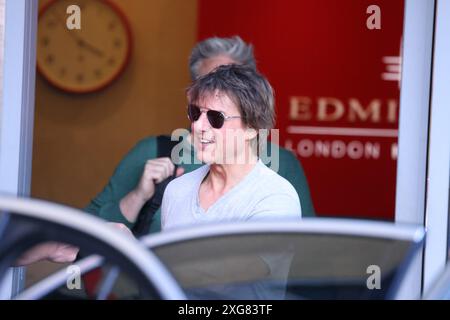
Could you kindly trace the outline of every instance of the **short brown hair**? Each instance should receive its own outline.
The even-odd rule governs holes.
[[[220,66],[213,71],[197,79],[188,87],[187,92],[192,102],[197,101],[206,94],[218,91],[226,94],[239,108],[244,123],[248,126],[256,130],[263,129],[269,130],[273,128],[275,119],[274,108],[274,95],[273,90],[267,79],[253,68],[243,65],[230,64]]]

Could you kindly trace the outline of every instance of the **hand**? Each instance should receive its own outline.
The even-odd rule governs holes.
[[[15,261],[14,266],[22,266],[37,262],[44,260],[49,260],[54,262],[63,263],[70,262],[74,261],[76,257],[79,250],[78,248],[67,244],[56,242],[47,242],[40,244],[33,247],[27,251],[20,257]]]
[[[139,183],[135,190],[136,193],[140,199],[144,202],[150,199],[153,195],[155,191],[155,184],[162,182],[164,180],[173,174],[175,167],[170,158],[164,157],[165,158],[160,158],[148,160],[145,166]],[[184,168],[178,168],[176,174],[177,177],[184,173]]]
[[[122,213],[129,222],[134,223],[136,220],[140,211],[145,204],[155,193],[155,184],[161,182],[168,177],[173,174],[174,169],[174,165],[168,157],[160,158],[149,160],[146,163],[139,182],[137,186],[124,197],[120,201],[119,206]],[[178,168],[176,172],[177,177],[184,173],[184,168]]]
[[[53,262],[62,263],[72,262],[75,260],[78,253],[79,252],[79,248],[68,244],[56,242],[51,242],[53,243],[49,243],[49,255],[47,259]]]

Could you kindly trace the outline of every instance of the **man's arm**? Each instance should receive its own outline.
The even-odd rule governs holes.
[[[124,216],[120,207],[121,200],[128,195],[135,189],[139,182],[147,160],[156,157],[156,137],[149,137],[137,143],[135,147],[125,156],[116,169],[113,175],[101,193],[96,196],[85,209],[85,211],[108,221],[122,223],[131,229],[134,223],[130,221]]]
[[[68,244],[57,242],[52,241],[39,244],[33,247],[27,251],[23,254],[15,261],[14,266],[23,266],[31,264],[37,262],[41,261],[46,260],[58,263],[64,263],[73,262],[77,257],[79,251],[78,247]],[[133,237],[132,232],[124,225],[120,223],[108,223],[108,225],[126,234],[131,237]]]
[[[45,242],[47,243],[40,244],[32,248],[26,252],[20,257],[15,261],[15,266],[23,266],[40,261],[44,260],[48,260],[54,262],[61,263],[65,263],[74,261],[79,250],[78,248],[67,244],[55,242]]]

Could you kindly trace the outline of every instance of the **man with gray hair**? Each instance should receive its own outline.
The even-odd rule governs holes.
[[[218,65],[235,64],[239,64],[244,65],[256,70],[256,63],[254,57],[252,45],[246,44],[238,35],[230,38],[224,38],[212,37],[200,42],[193,48],[189,61],[190,74],[193,81],[197,79],[198,77],[207,73],[206,71],[215,69]]]
[[[159,208],[164,190],[164,183],[168,178],[192,171],[200,167],[200,163],[182,163],[176,168],[170,157],[170,149],[167,154],[167,145],[164,141],[171,140],[166,136],[152,136],[139,141],[135,147],[127,154],[118,166],[110,180],[101,193],[96,196],[86,208],[87,212],[109,221],[123,224],[132,229],[135,234],[139,235],[160,230],[160,212]],[[199,43],[193,48],[189,61],[190,73],[193,81],[210,72],[221,65],[236,64],[244,65],[257,70],[252,46],[245,43],[238,35],[230,38],[209,38]],[[300,198],[303,216],[314,216],[314,211],[305,174],[300,164],[293,153],[273,143],[268,143],[266,155],[276,153],[279,157],[279,167],[277,173],[289,181],[294,187]],[[263,155],[262,160],[265,164],[269,163],[267,156]]]

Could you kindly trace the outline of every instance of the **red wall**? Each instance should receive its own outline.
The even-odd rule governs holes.
[[[294,151],[304,167],[309,183],[317,215],[325,215],[393,219],[395,202],[396,158],[391,152],[397,142],[399,86],[397,81],[382,80],[382,74],[387,69],[383,56],[399,56],[403,19],[403,1],[380,0],[376,1],[324,0],[307,1],[291,0],[278,1],[260,0],[237,0],[221,1],[199,0],[199,40],[213,35],[222,36],[240,35],[243,39],[254,44],[259,70],[266,75],[276,91],[277,126],[280,130],[280,143]],[[371,14],[366,12],[368,5],[378,5],[381,10],[381,30],[369,30],[366,26],[366,21]]]

